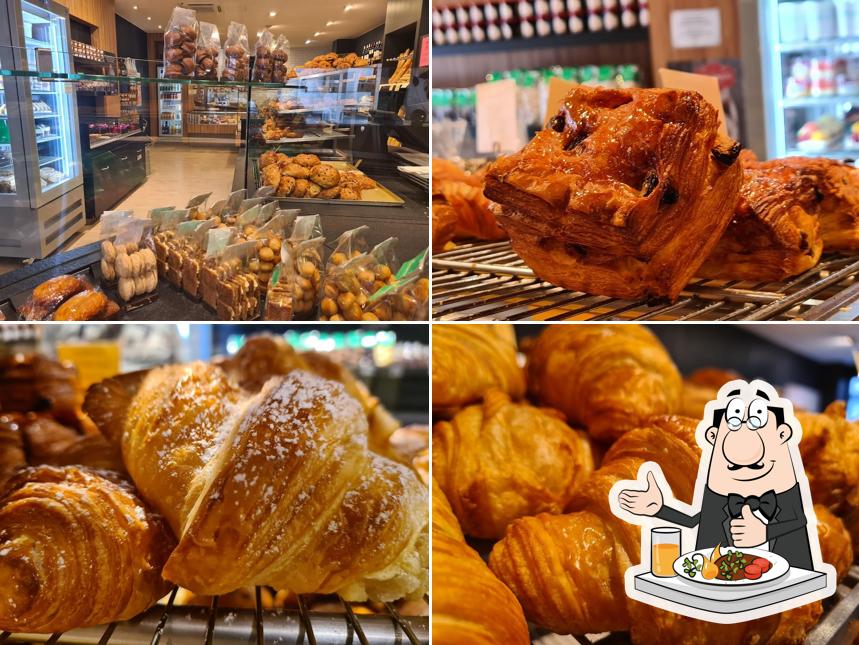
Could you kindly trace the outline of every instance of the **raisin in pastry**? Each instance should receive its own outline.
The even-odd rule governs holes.
[[[814,183],[824,249],[829,251],[859,250],[859,169],[846,163],[830,159],[798,157],[789,157],[779,161],[798,170],[812,179]]]
[[[502,206],[497,218],[510,237],[513,248],[540,278],[569,289],[628,299],[659,296],[675,299],[718,241],[732,217],[742,179],[742,168],[736,162],[740,145],[718,134],[718,113],[698,93],[671,89],[629,90],[577,87],[566,98],[563,108],[524,149],[491,165],[487,173],[485,195]]]
[[[823,246],[817,214],[818,203],[815,197],[814,183],[809,175],[779,160],[760,162],[744,151],[741,157],[744,179],[734,217],[720,241],[696,274],[702,277],[735,280],[774,281],[797,275],[816,265],[819,260]]]

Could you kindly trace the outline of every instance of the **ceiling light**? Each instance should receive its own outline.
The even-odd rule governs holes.
[[[277,12],[275,11],[270,11],[269,14],[270,17],[275,17],[277,14]]]
[[[138,8],[137,4],[136,6],[135,4],[133,7],[134,10],[137,10]]]
[[[314,37],[318,37],[318,36],[322,35],[323,32],[315,32],[314,35]]]
[[[336,24],[336,22],[334,21],[327,21],[326,24],[326,26],[331,26]]]
[[[158,30],[163,29],[162,25],[158,25],[157,28],[160,29]]]
[[[345,12],[349,12],[350,11],[354,8],[353,5],[349,4],[347,4],[344,9]]]
[[[309,39],[305,41],[305,44],[311,44],[313,41]]]
[[[147,20],[150,21],[151,21],[151,17],[149,16],[147,16]]]

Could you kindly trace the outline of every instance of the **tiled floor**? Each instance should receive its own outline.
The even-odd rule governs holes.
[[[212,191],[214,200],[224,198],[232,189],[236,155],[245,152],[232,146],[201,144],[184,144],[173,142],[157,142],[152,145],[150,155],[150,175],[145,183],[114,207],[114,210],[132,209],[137,217],[145,217],[149,209],[164,206],[184,207],[190,198],[201,193]],[[100,236],[100,225],[96,223],[85,228],[83,232],[65,244],[61,250],[76,248],[98,240]],[[0,259],[0,273],[11,271],[22,265],[21,259]]]

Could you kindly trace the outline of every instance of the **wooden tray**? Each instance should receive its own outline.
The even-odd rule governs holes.
[[[383,206],[387,207],[400,206],[404,205],[404,200],[376,180],[376,188],[363,190],[361,194],[364,198],[360,200],[323,199],[315,198],[275,197],[280,202],[312,204],[316,203],[362,205],[371,206]],[[324,161],[323,163],[333,166],[339,171],[349,171],[362,173],[357,167],[350,163],[342,161]],[[257,188],[261,185],[259,169],[257,164],[258,160],[254,159],[253,164],[254,176]]]

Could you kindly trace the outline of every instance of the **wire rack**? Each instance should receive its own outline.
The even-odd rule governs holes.
[[[747,320],[859,320],[859,256],[826,255],[816,267],[787,281],[766,283],[693,279],[674,304],[665,300],[631,301],[570,291],[539,280],[512,249],[508,241],[489,243],[483,242],[460,245],[454,250],[434,255],[432,265],[432,307],[435,320],[684,320],[713,321]]]
[[[854,564],[837,588],[834,596],[824,602],[824,613],[820,621],[806,638],[804,645],[853,645],[859,637],[859,564]],[[563,636],[541,632],[532,632],[534,645],[628,645],[630,642],[628,633],[613,633],[591,634],[584,636]]]
[[[54,634],[0,634],[0,643],[59,643],[79,645],[204,645],[239,643],[252,645],[429,645],[428,617],[403,617],[391,603],[384,603],[385,614],[356,614],[351,605],[338,597],[343,612],[317,612],[309,610],[306,597],[298,596],[298,609],[273,611],[262,609],[261,588],[256,587],[255,610],[238,610],[219,607],[219,597],[213,597],[209,607],[177,606],[175,600],[178,588],[172,590],[165,605],[158,605],[130,621]]]

